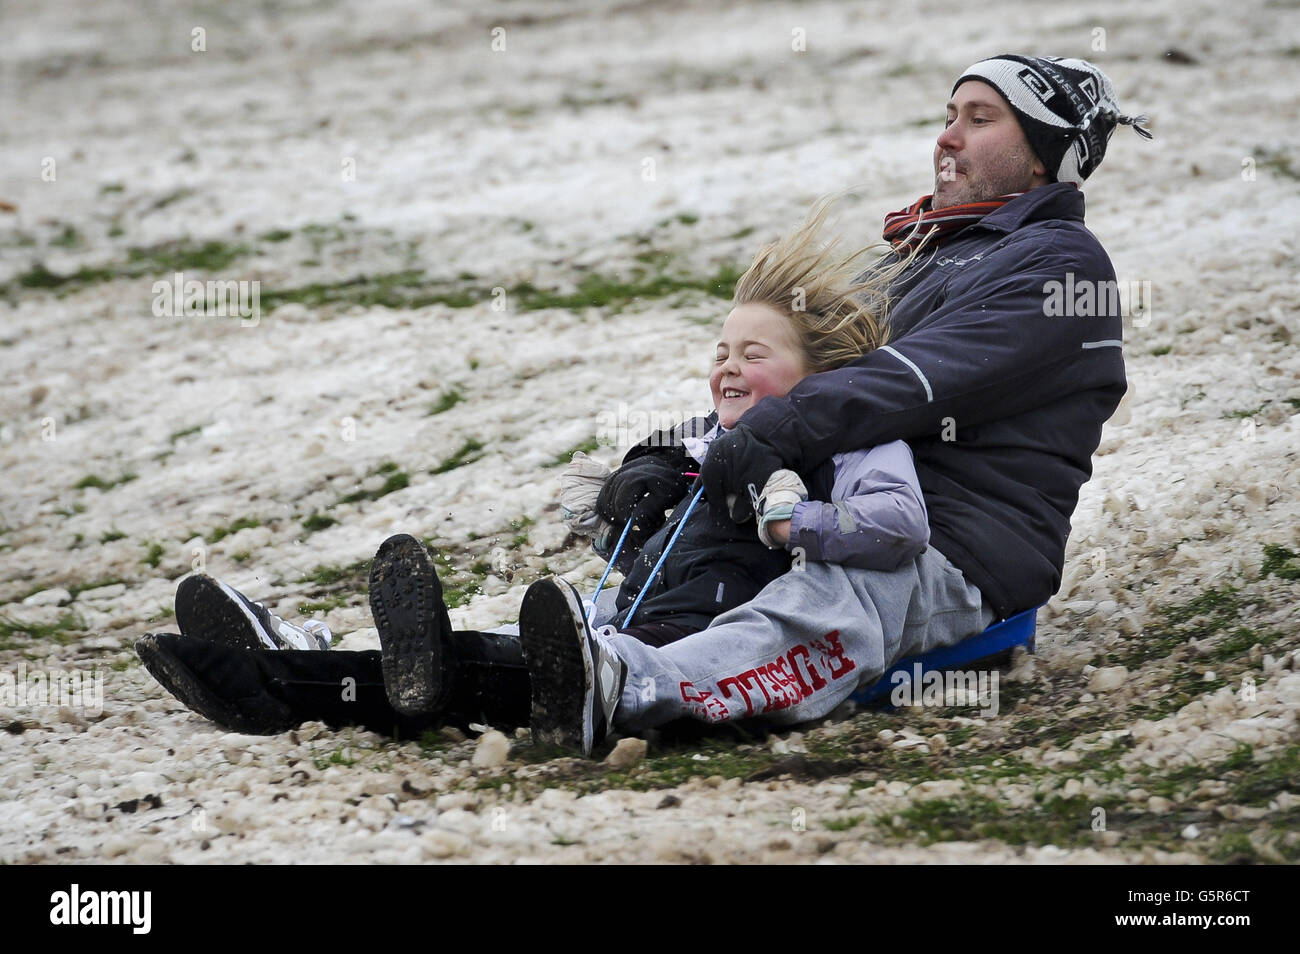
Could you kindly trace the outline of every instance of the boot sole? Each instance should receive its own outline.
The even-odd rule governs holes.
[[[520,611],[520,639],[529,671],[531,690],[531,725],[534,741],[552,743],[590,755],[593,745],[594,672],[592,656],[586,634],[581,600],[569,584],[561,580],[547,579],[531,585],[523,598]]]
[[[258,704],[266,711],[251,713],[212,692],[180,659],[161,645],[153,634],[147,634],[136,641],[135,649],[144,666],[160,685],[188,708],[221,727],[241,734],[264,735],[279,734],[297,726],[301,720],[295,719],[287,707],[275,700],[261,699]]]
[[[184,635],[243,649],[278,649],[274,642],[268,643],[261,635],[263,629],[237,598],[229,595],[217,580],[205,575],[198,575],[185,578],[178,587],[175,602],[177,625]]]
[[[396,711],[407,716],[435,716],[443,703],[444,667],[449,662],[442,635],[451,633],[440,582],[428,553],[418,540],[405,534],[391,537],[381,546],[372,564],[369,581],[369,600],[382,647],[382,669],[388,701]]]

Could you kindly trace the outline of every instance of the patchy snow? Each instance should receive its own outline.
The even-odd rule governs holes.
[[[269,18],[260,4],[224,3],[201,16],[116,3],[27,2],[6,4],[0,144],[0,270],[0,469],[0,616],[17,626],[64,626],[54,637],[0,639],[0,667],[105,671],[105,708],[0,710],[0,858],[7,861],[547,860],[1200,861],[1195,842],[1172,854],[1100,838],[1095,848],[1012,848],[997,841],[885,844],[819,822],[857,813],[875,818],[946,792],[886,778],[753,781],[698,778],[674,790],[575,792],[525,785],[538,771],[494,740],[475,766],[471,742],[430,757],[417,746],[312,725],[280,738],[234,737],[182,709],[134,662],[133,639],[164,628],[177,581],[196,564],[292,614],[317,568],[355,565],[396,530],[430,538],[461,562],[510,552],[452,621],[476,629],[513,619],[525,585],[545,567],[593,583],[601,564],[557,529],[557,455],[607,431],[621,408],[680,417],[709,407],[705,370],[725,303],[695,291],[648,298],[623,309],[497,309],[494,287],[573,290],[586,274],[625,277],[647,250],[672,253],[671,273],[701,278],[747,258],[828,190],[859,185],[844,229],[864,244],[877,240],[881,216],[929,190],[931,151],[952,79],[973,60],[1012,48],[1087,57],[1109,71],[1125,108],[1152,116],[1153,143],[1121,127],[1088,191],[1088,220],[1126,282],[1150,282],[1150,314],[1126,327],[1130,396],[1108,427],[1077,509],[1062,590],[1040,617],[1039,651],[1026,679],[1077,678],[1111,706],[1159,690],[1163,669],[1079,677],[1083,663],[1141,635],[1163,608],[1231,583],[1277,607],[1251,624],[1285,637],[1257,660],[1255,701],[1223,687],[1158,720],[1112,726],[1133,737],[1124,765],[1162,769],[1220,760],[1245,742],[1261,760],[1297,739],[1296,584],[1258,578],[1264,543],[1300,548],[1300,393],[1297,141],[1300,9],[1196,3],[1081,3],[1027,20],[1018,5],[617,3],[358,4],[301,5]],[[261,281],[261,294],[415,269],[476,295],[469,307],[282,303],[252,320],[154,316],[155,280],[171,281],[169,268],[132,269],[131,251],[184,239],[245,247],[232,261],[185,278]],[[320,612],[349,649],[377,644],[363,596]],[[39,262],[58,276],[103,267],[119,277],[46,291],[14,284]],[[1067,770],[1078,751],[1047,742],[1019,756]],[[371,500],[337,501],[383,487],[388,461],[410,476],[409,486]],[[471,463],[433,474],[472,439]],[[1031,795],[1008,783],[996,795],[1009,806]],[[318,512],[338,522],[311,534],[302,522]],[[454,389],[464,400],[432,416],[429,407]],[[1070,777],[1070,793],[1103,791],[1092,779]]]

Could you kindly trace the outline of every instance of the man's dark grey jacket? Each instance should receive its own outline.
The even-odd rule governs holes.
[[[837,453],[902,439],[911,445],[930,520],[931,543],[976,585],[1001,619],[1044,603],[1059,587],[1067,538],[1080,487],[1091,475],[1091,456],[1099,444],[1102,427],[1126,391],[1120,314],[1112,264],[1095,236],[1084,225],[1084,195],[1072,185],[1056,183],[1028,191],[915,261],[894,283],[890,344],[845,367],[806,378],[784,398],[764,398],[744,416],[742,423],[765,437],[788,464],[801,473]]]

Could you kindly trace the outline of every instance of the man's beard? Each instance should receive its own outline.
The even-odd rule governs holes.
[[[942,177],[942,172],[936,176],[934,198],[931,203],[931,209],[935,210],[960,204],[992,200],[1003,195],[1027,191],[1032,185],[1034,174],[1034,161],[1032,157],[1025,161],[1018,153],[1008,157],[1004,163],[986,169],[982,174],[973,177],[966,169],[967,174],[951,182],[946,182]],[[948,186],[941,194],[940,186]]]

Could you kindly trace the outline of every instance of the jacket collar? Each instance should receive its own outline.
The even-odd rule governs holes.
[[[710,445],[715,438],[728,430],[716,422],[716,412],[708,418],[715,421],[712,427],[702,434],[683,435],[682,442],[685,449],[698,463],[703,464]]]
[[[980,228],[1009,233],[1014,232],[1027,222],[1043,219],[1059,219],[1084,221],[1084,194],[1071,183],[1056,182],[1029,190],[970,226],[967,230]]]

